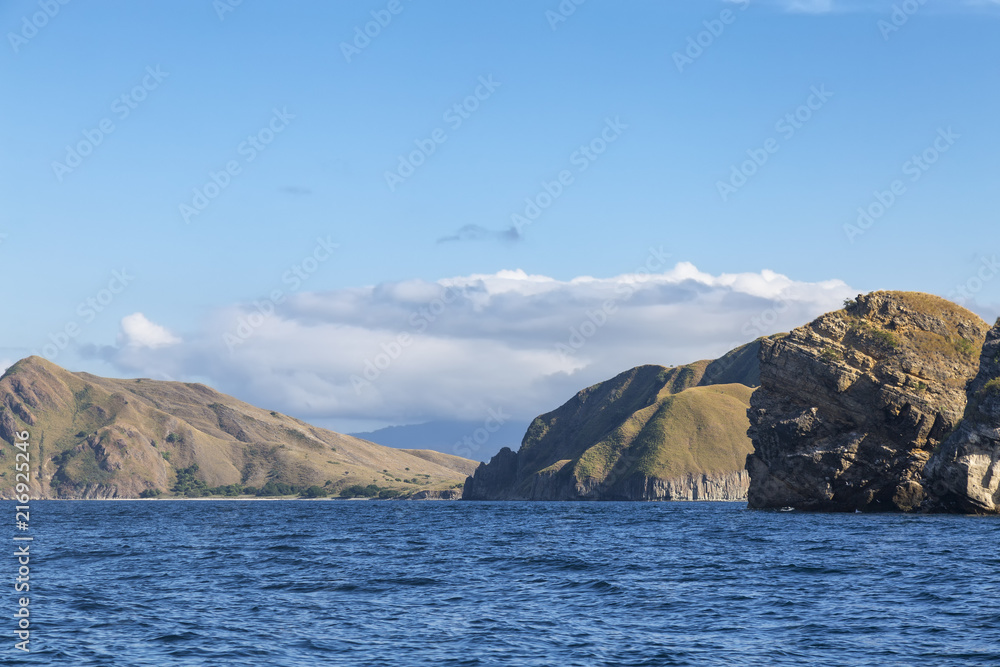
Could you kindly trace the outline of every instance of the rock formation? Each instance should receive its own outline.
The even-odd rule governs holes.
[[[976,374],[977,361],[988,327],[978,316],[944,299],[924,294],[900,292],[875,292],[849,303],[845,309],[825,315],[783,337],[763,341],[760,351],[761,387],[753,394],[748,414],[754,450],[745,463],[751,479],[748,496],[749,507],[837,511],[869,510],[912,511],[927,499],[922,473],[929,457],[960,421],[966,406],[966,383]]]
[[[745,415],[752,387],[759,380],[758,355],[760,340],[740,348],[715,361],[703,361],[680,367],[640,366],[580,392],[560,408],[536,418],[530,426],[517,453],[505,448],[466,480],[462,499],[471,500],[737,500],[745,498],[749,477],[742,468],[751,445],[744,432],[748,424]]]
[[[925,485],[931,495],[926,507],[932,511],[941,511],[971,513],[1000,513],[1000,319],[988,335],[981,354],[979,372],[968,388],[968,401],[963,421],[932,457],[925,470]]]

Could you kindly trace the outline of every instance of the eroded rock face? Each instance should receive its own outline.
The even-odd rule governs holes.
[[[988,335],[981,354],[979,372],[968,388],[968,402],[963,422],[931,458],[925,470],[925,485],[930,494],[928,509],[932,511],[975,513],[1000,513],[1000,319]]]
[[[426,490],[417,492],[405,498],[412,500],[457,500],[461,499],[462,491],[457,489],[452,489],[448,490]]]
[[[904,511],[916,510],[927,497],[922,472],[932,452],[960,421],[966,405],[966,384],[977,372],[976,362],[989,326],[973,313],[936,296],[903,292],[877,292],[859,298],[843,310],[829,313],[783,337],[763,341],[761,348],[761,386],[751,398],[749,434],[755,446],[746,466],[751,478],[747,502],[753,508],[793,507],[804,510],[831,511],[865,510]]]
[[[677,478],[665,479],[650,477],[633,477],[625,487],[625,492],[620,500],[679,501],[741,501],[746,499],[750,476],[744,471],[709,474],[688,474]]]
[[[691,473],[667,479],[636,474],[628,476],[608,491],[597,485],[590,487],[582,486],[578,481],[558,470],[532,476],[528,488],[518,488],[519,476],[516,453],[505,447],[488,464],[482,463],[474,475],[466,479],[462,500],[539,500],[556,501],[579,500],[636,501],[741,501],[746,499],[750,478],[746,471],[736,471],[725,473]]]
[[[493,457],[489,463],[481,463],[473,475],[468,477],[464,484],[462,498],[468,500],[492,500],[509,499],[512,492],[518,480],[518,455],[508,447],[504,447]]]

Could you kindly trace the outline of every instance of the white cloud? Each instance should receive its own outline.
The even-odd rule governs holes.
[[[178,344],[182,341],[165,328],[148,320],[141,311],[133,314],[123,317],[120,324],[121,330],[119,337],[119,344],[127,347],[155,349]]]
[[[839,280],[814,283],[799,282],[773,272],[711,275],[686,262],[654,274],[645,269],[612,278],[579,277],[568,281],[517,271],[455,277],[434,282],[411,281],[290,296],[265,317],[251,304],[222,308],[182,341],[138,313],[123,320],[119,345],[99,352],[123,373],[182,379],[200,378],[251,403],[313,419],[371,419],[394,423],[412,423],[434,419],[483,419],[488,408],[500,408],[522,420],[558,406],[579,390],[639,364],[680,364],[717,356],[760,335],[794,327],[840,305],[843,298],[857,293]]]

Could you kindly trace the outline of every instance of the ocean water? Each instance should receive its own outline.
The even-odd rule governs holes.
[[[6,584],[0,612],[0,664],[133,666],[216,665],[472,666],[483,665],[1000,665],[1000,519],[956,516],[832,515],[749,511],[741,503],[514,503],[323,501],[269,502],[211,501],[97,502],[32,502],[31,654],[14,650],[14,593]],[[0,576],[9,582],[16,574],[16,558],[0,558]],[[13,520],[14,505],[2,504]]]

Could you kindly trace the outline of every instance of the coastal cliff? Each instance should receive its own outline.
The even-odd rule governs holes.
[[[488,464],[484,463],[465,481],[463,500],[745,500],[749,477],[743,469],[744,458],[751,450],[746,413],[753,384],[759,381],[758,353],[761,341],[754,341],[714,361],[702,361],[679,367],[641,366],[583,390],[558,409],[535,418],[528,430],[517,453],[505,447]]]
[[[689,473],[680,477],[665,479],[655,477],[631,478],[631,485],[623,485],[622,498],[609,497],[604,499],[611,500],[680,501],[736,501],[745,500],[749,483],[749,475],[745,470],[728,472],[712,473]]]
[[[922,473],[933,452],[960,422],[966,407],[966,384],[976,375],[980,353],[989,326],[973,313],[939,297],[910,292],[878,292],[860,296],[840,311],[829,313],[783,337],[763,341],[760,350],[761,387],[753,394],[748,414],[754,450],[745,463],[751,479],[747,499],[752,508],[791,507],[804,510],[833,511],[875,510],[908,511],[918,509],[928,498]]]
[[[931,493],[927,509],[934,511],[992,514],[1000,513],[1000,319],[988,334],[980,359],[979,371],[967,390],[968,402],[963,420],[959,426],[931,458],[925,470],[925,484]]]

